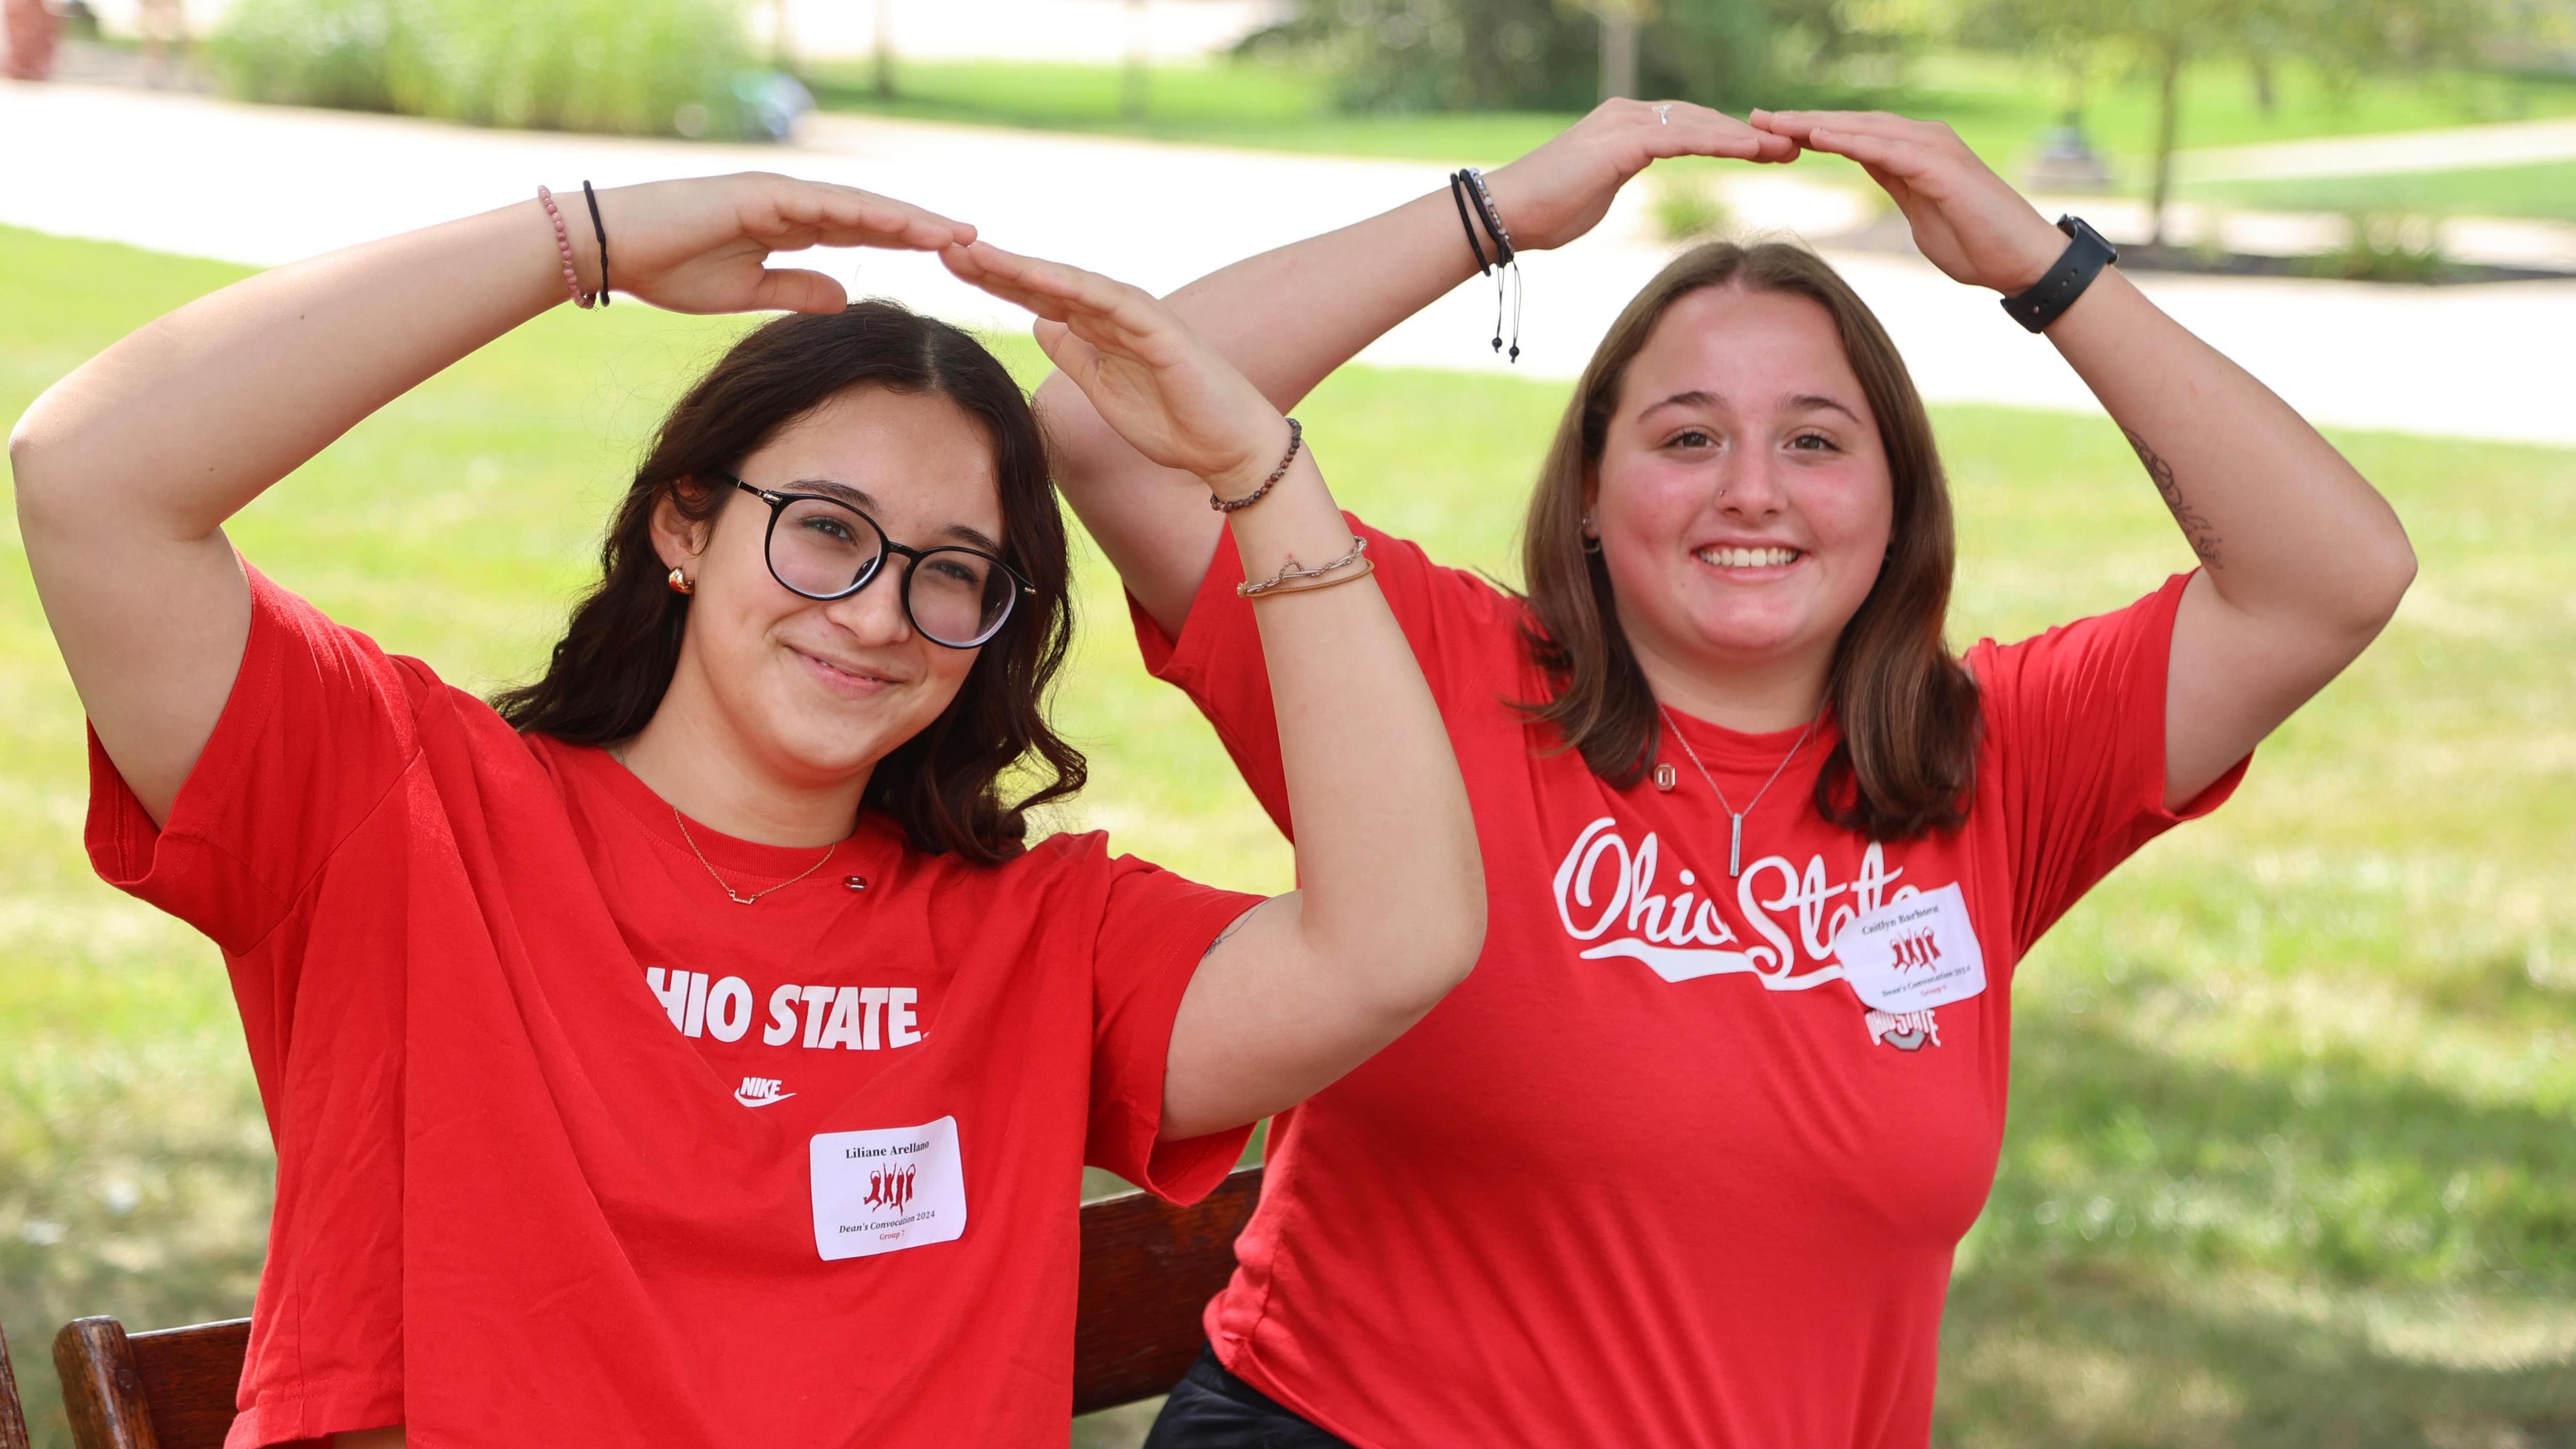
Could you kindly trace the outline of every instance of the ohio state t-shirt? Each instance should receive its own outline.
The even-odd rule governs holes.
[[[1987,1199],[2004,1125],[2014,963],[2092,883],[2179,816],[2162,808],[2165,666],[2181,577],[2129,608],[1967,657],[1981,686],[1985,728],[1969,820],[1958,833],[1883,845],[1826,824],[1809,802],[1836,735],[1828,718],[1745,818],[1741,876],[1729,876],[1729,820],[1686,753],[1666,742],[1675,787],[1611,788],[1507,704],[1548,694],[1520,641],[1523,606],[1473,574],[1433,566],[1415,546],[1359,527],[1449,725],[1479,827],[1490,900],[1485,951],[1473,974],[1411,1032],[1273,1126],[1262,1203],[1238,1245],[1240,1268],[1204,1318],[1215,1349],[1234,1374],[1358,1446],[1895,1446],[1927,1441],[1939,1323],[1954,1247]],[[1275,720],[1238,562],[1221,548],[1177,643],[1136,613],[1148,665],[1197,701],[1274,820],[1289,828]],[[1744,735],[1678,714],[1680,731],[1734,803],[1751,802],[1800,733]],[[1835,950],[1845,928],[1871,966],[1864,1002]],[[2182,813],[2209,810],[2233,789],[2242,764]]]
[[[1246,1132],[1157,1141],[1169,1036],[1182,992],[1209,941],[1257,898],[1203,888],[1105,850],[1101,836],[1055,836],[999,867],[920,853],[874,816],[831,852],[771,848],[688,825],[606,753],[512,731],[487,705],[345,629],[254,572],[250,641],[221,722],[159,830],[93,741],[89,851],[104,878],[196,925],[224,950],[279,1159],[278,1195],[231,1446],[265,1444],[403,1422],[419,1444],[1062,1444],[1069,1411],[1080,1173],[1087,1160],[1178,1198],[1204,1193],[1233,1164]]]

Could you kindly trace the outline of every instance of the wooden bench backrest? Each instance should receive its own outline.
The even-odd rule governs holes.
[[[1258,1198],[1261,1168],[1237,1169],[1212,1195],[1189,1207],[1174,1207],[1140,1192],[1086,1204],[1081,1211],[1081,1273],[1075,1341],[1074,1413],[1086,1413],[1164,1393],[1189,1366],[1202,1341],[1200,1314],[1205,1302],[1225,1284],[1234,1266],[1233,1243]],[[114,1317],[76,1319],[58,1334],[53,1351],[78,1449],[220,1449],[231,1420],[248,1337],[248,1319],[129,1334]],[[10,1439],[7,1416],[16,1410],[14,1389],[0,1408],[0,1449],[25,1449],[24,1432]],[[7,1389],[5,1347],[0,1345],[0,1389]]]
[[[10,1363],[5,1333],[0,1331],[0,1449],[29,1449],[29,1438],[16,1384]]]

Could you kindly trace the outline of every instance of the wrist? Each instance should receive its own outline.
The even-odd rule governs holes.
[[[1989,284],[2003,296],[2009,298],[2027,291],[2044,280],[2071,243],[2071,238],[2033,212],[2030,218],[2032,225],[2021,232],[2013,263],[1998,277]]]
[[[1284,463],[1291,449],[1292,425],[1285,417],[1274,412],[1263,422],[1244,431],[1245,442],[1234,462],[1201,477],[1216,497],[1230,499],[1245,496],[1262,487]]]

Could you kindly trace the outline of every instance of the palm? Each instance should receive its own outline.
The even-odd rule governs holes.
[[[1517,248],[1545,251],[1582,237],[1605,216],[1619,188],[1656,159],[1693,155],[1778,163],[1795,159],[1797,145],[1710,109],[1686,103],[1652,103],[1620,99],[1604,102],[1578,123],[1488,178]]]
[[[900,202],[855,189],[759,173],[622,187],[598,198],[610,237],[610,279],[617,289],[670,311],[706,314],[778,308],[811,311],[837,310],[847,299],[839,283],[816,272],[767,268],[770,255],[821,246],[928,250],[973,239],[973,229]]]
[[[1811,148],[1845,156],[1861,164],[1906,215],[1919,251],[1952,279],[2009,293],[2021,291],[2043,275],[2063,242],[2045,220],[1946,126],[1879,113],[1755,111],[1752,124]]]

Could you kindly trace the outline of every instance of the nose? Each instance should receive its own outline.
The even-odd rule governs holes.
[[[901,599],[911,561],[899,555],[889,555],[865,587],[853,594],[825,605],[825,615],[862,645],[881,646],[909,642],[914,631]]]
[[[1766,518],[1785,508],[1786,490],[1780,471],[1784,464],[1773,449],[1743,449],[1731,451],[1717,471],[1715,506],[1729,515],[1752,519]]]

